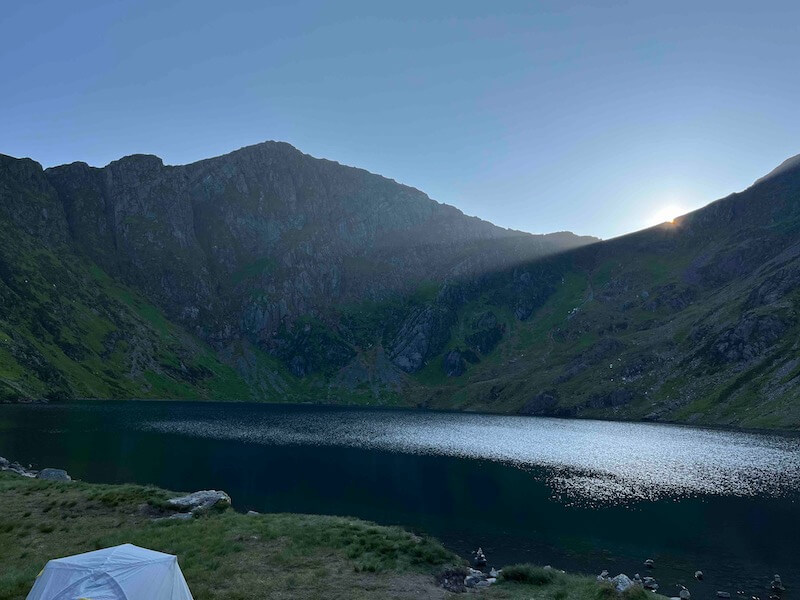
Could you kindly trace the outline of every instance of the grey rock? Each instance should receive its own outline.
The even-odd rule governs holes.
[[[229,495],[223,491],[211,490],[202,490],[184,496],[173,498],[168,500],[169,505],[178,510],[195,514],[206,512],[212,509],[223,509],[231,506],[231,499]]]
[[[731,594],[729,592],[723,591],[717,591],[716,594],[717,597],[723,599],[729,599],[731,598]]]
[[[69,482],[73,480],[65,470],[53,468],[45,468],[38,472],[36,476],[37,479],[62,482]]]
[[[645,589],[653,590],[654,591],[658,589],[658,584],[654,578],[650,577],[645,577],[642,584]]]
[[[689,590],[684,587],[680,590],[679,594],[679,598],[682,600],[690,600],[691,596],[691,594]]]
[[[788,328],[787,324],[780,318],[774,315],[759,315],[750,313],[743,316],[735,326],[723,332],[712,344],[710,351],[710,357],[713,362],[718,363],[744,362],[757,358],[778,341]]]
[[[462,356],[461,352],[458,350],[451,350],[444,356],[443,363],[443,370],[448,377],[456,377],[463,374],[466,368],[466,362]]]
[[[260,516],[261,513],[257,512],[258,511],[249,510],[248,512],[247,510],[246,516]]]
[[[17,462],[12,462],[0,456],[0,471],[5,471],[12,472],[20,476],[32,478],[36,476],[37,471],[26,468]]]
[[[625,574],[619,574],[610,580],[614,586],[617,591],[621,593],[626,591],[634,585],[633,581]]]
[[[653,559],[646,559],[644,562],[644,566],[648,568],[654,568],[655,564]]]
[[[703,580],[704,576],[703,572],[699,570],[697,571],[696,571],[694,575],[695,579],[699,581],[702,580]]]

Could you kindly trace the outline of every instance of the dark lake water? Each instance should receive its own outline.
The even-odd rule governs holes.
[[[676,583],[686,584],[694,598],[714,598],[717,589],[766,599],[772,574],[781,573],[790,598],[800,593],[800,511],[800,437],[721,431],[665,425],[441,413],[263,405],[168,403],[87,403],[64,405],[0,405],[0,455],[28,464],[66,468],[74,477],[95,482],[139,482],[185,491],[215,487],[230,492],[237,510],[350,515],[431,534],[464,556],[481,545],[493,566],[526,561],[587,573],[645,573],[643,559],[654,558],[657,567],[652,571],[665,595],[677,595]],[[700,568],[706,575],[705,582],[694,582],[693,573]]]

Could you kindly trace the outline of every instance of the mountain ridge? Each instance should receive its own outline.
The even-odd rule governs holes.
[[[44,170],[34,161],[0,157],[0,227],[13,242],[0,257],[0,294],[5,304],[0,324],[0,398],[157,397],[367,403],[552,415],[625,418],[768,427],[797,427],[800,422],[797,311],[800,166],[790,160],[748,188],[665,224],[604,241],[561,233],[537,235],[500,228],[433,200],[419,190],[362,170],[311,157],[285,143],[266,142],[186,165],[170,166],[154,155],[131,155],[100,168],[77,162]],[[64,298],[82,315],[76,322]]]

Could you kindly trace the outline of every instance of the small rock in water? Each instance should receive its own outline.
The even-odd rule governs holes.
[[[487,561],[486,557],[481,547],[480,547],[475,551],[473,553],[474,558],[473,559],[475,565],[481,567],[486,565]]]
[[[658,584],[653,577],[645,577],[643,580],[643,588],[655,591],[659,588]]]
[[[695,579],[699,581],[703,580],[703,578],[704,576],[702,571],[698,570],[699,571],[696,571],[694,575]]]
[[[251,510],[249,510],[246,514],[246,516],[259,516],[260,514],[261,513]]]
[[[691,596],[689,590],[684,587],[680,590],[679,594],[679,598],[682,600],[690,600]]]
[[[770,586],[772,590],[777,592],[781,592],[785,591],[780,575],[775,574],[771,583]]]
[[[654,560],[652,559],[646,559],[644,562],[644,566],[651,569],[654,568]]]
[[[603,570],[599,576],[598,574],[597,578],[596,578],[598,582],[608,581],[609,579],[609,573],[607,570]]]
[[[37,479],[62,482],[69,482],[73,480],[64,469],[46,468],[38,472],[36,476]]]
[[[717,591],[716,594],[717,597],[723,599],[729,599],[731,598],[731,594],[729,592],[721,591]]]

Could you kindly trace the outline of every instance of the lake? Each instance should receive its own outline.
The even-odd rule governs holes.
[[[686,584],[694,598],[713,598],[717,590],[767,599],[770,576],[779,572],[790,591],[800,584],[800,437],[652,424],[389,410],[272,405],[159,402],[110,402],[61,405],[0,405],[0,456],[28,464],[66,468],[73,477],[93,482],[138,482],[184,491],[213,488],[227,490],[239,511],[318,513],[355,516],[385,524],[396,524],[435,536],[464,557],[481,545],[493,566],[526,561],[595,575],[602,570],[655,576],[665,596],[677,595],[676,584]],[[642,564],[647,557],[655,560],[656,568],[649,572]],[[700,568],[706,580],[697,583],[692,576]]]

